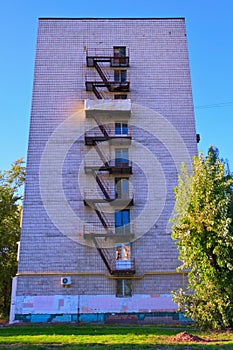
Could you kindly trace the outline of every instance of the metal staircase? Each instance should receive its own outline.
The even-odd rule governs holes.
[[[104,228],[108,233],[110,230],[111,225],[109,221],[101,208],[100,209],[97,203],[94,204],[94,209]]]
[[[105,56],[102,54],[89,56],[88,51],[86,58],[88,68],[89,67],[94,67],[98,74],[101,80],[100,81],[86,80],[86,91],[93,91],[97,99],[103,99],[103,96],[99,90],[99,88],[103,88],[103,87],[107,88],[108,92],[130,92],[130,83],[128,80],[123,82],[119,81],[113,81],[109,79],[104,71],[104,68],[99,64],[104,63],[109,63],[111,67],[117,68],[124,67],[129,67],[129,56],[121,57],[117,57],[109,55],[110,56]]]
[[[129,207],[134,204],[133,198],[121,198],[111,191],[110,192],[108,184],[103,178],[108,174],[132,174],[132,165],[130,161],[125,161],[120,162],[109,158],[102,146],[104,141],[118,143],[120,140],[126,144],[130,144],[131,140],[131,135],[112,135],[106,127],[97,116],[98,113],[101,116],[104,110],[100,111],[97,103],[90,106],[95,110],[88,109],[88,116],[94,119],[99,131],[98,133],[85,133],[85,144],[89,146],[93,146],[102,164],[85,164],[85,172],[91,174],[94,178],[103,196],[103,197],[98,196],[90,198],[84,197],[84,204],[92,208],[95,212],[103,229],[101,233],[84,231],[84,238],[91,238],[97,250],[108,270],[110,274],[116,274],[120,276],[135,273],[135,259],[127,260],[127,265],[122,264],[117,266],[116,261],[115,250],[107,248],[103,243],[107,238],[112,239],[116,242],[130,241],[134,235],[129,224],[129,230],[117,230],[105,213],[102,205],[109,204],[113,206],[121,206]],[[121,81],[111,81],[104,70],[103,64],[109,63],[111,67],[129,67],[129,57],[116,57],[109,55],[100,54],[89,55],[87,52],[87,66],[95,69],[101,81],[86,81],[86,91],[93,91],[98,101],[104,98],[99,88],[106,88],[108,92],[123,91],[129,91],[129,81],[119,82]],[[122,104],[119,110],[123,115],[130,116],[130,111],[126,103],[127,108],[125,112],[122,109]],[[114,111],[108,109],[108,113],[114,113]]]
[[[107,186],[103,179],[100,179],[100,176],[99,176],[97,171],[94,170],[93,173],[94,176],[96,181],[100,188],[102,192],[103,193],[106,200],[109,201],[111,200],[111,198],[107,190]]]

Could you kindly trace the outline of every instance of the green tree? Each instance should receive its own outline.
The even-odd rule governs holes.
[[[172,238],[176,241],[179,251],[179,258],[183,263],[177,270],[188,272],[187,286],[173,293],[173,299],[178,305],[178,311],[183,311],[185,315],[191,318],[203,327],[215,329],[233,327],[233,227],[232,223],[233,207],[232,174],[226,173],[226,165],[219,157],[217,149],[210,147],[206,157],[201,154],[193,158],[193,173],[189,174],[187,168],[183,165],[175,192],[176,203],[173,218]]]
[[[22,187],[25,177],[25,168],[23,165],[23,160],[19,159],[13,163],[10,170],[0,172],[0,317],[6,317],[9,313],[11,291],[12,277],[15,276],[17,269],[17,242],[19,241],[20,233],[20,222],[22,206]]]

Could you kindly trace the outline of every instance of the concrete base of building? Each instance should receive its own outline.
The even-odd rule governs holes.
[[[14,322],[33,323],[72,323],[83,324],[87,323],[114,324],[176,324],[193,322],[189,319],[185,318],[182,313],[172,312],[143,312],[141,313],[107,313],[65,314],[16,314]]]
[[[190,321],[185,318],[181,313],[177,313],[177,305],[173,302],[170,294],[136,294],[129,297],[117,297],[114,295],[66,295],[45,295],[39,296],[37,295],[17,296],[11,300],[14,300],[11,306],[11,312],[10,323],[19,322],[61,322],[90,323],[92,322],[103,323],[177,323]]]

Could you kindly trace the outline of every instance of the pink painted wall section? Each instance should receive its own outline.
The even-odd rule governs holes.
[[[129,298],[117,298],[111,295],[103,295],[105,296],[95,295],[65,296],[64,295],[46,296],[24,296],[17,297],[17,303],[16,314],[46,314],[67,313],[76,314],[79,307],[80,313],[91,313],[114,312],[118,313],[127,312],[174,312],[177,308],[173,302],[169,294],[159,295],[145,295],[135,295]]]

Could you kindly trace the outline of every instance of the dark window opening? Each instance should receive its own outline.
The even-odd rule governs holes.
[[[120,279],[116,281],[116,296],[119,297],[131,297],[132,295],[132,281],[130,280]]]
[[[129,65],[129,57],[127,57],[126,48],[125,46],[114,46],[113,49],[113,58],[111,60],[111,65],[116,67],[120,67],[120,66],[124,67]]]
[[[114,57],[126,57],[126,47],[124,46],[114,46],[113,49]]]
[[[114,81],[119,83],[123,83],[127,82],[127,70],[114,70]]]
[[[127,99],[127,94],[116,94],[118,95],[114,95],[114,99]]]

